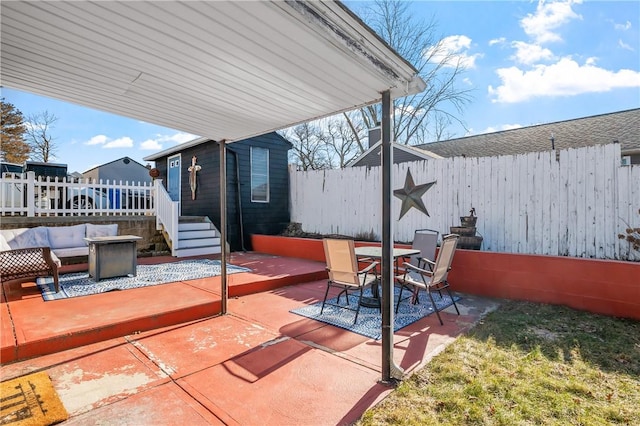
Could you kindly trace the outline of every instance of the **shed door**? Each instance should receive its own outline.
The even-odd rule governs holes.
[[[168,163],[167,166],[167,191],[170,197],[174,201],[180,201],[180,186],[181,154],[167,158]]]

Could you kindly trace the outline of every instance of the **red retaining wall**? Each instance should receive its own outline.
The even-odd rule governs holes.
[[[466,293],[492,297],[524,300],[569,306],[578,309],[613,316],[640,319],[640,263],[623,261],[574,258],[568,257],[499,253],[457,249],[449,278],[452,289]],[[260,235],[252,235],[252,246],[255,251],[283,256],[302,258],[324,262],[322,240]],[[356,243],[356,245],[372,245],[372,243]]]

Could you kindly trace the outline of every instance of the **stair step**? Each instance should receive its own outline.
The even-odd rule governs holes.
[[[197,239],[185,239],[187,240],[180,239],[178,242],[178,249],[190,247],[214,246],[220,246],[220,238],[199,238]]]
[[[174,255],[178,257],[182,257],[198,255],[217,254],[221,253],[221,239],[218,232],[208,218],[203,216],[180,216],[178,226],[178,240],[175,245],[173,251]]]
[[[218,237],[217,233],[215,229],[208,229],[206,230],[197,230],[179,231],[178,236],[179,240],[187,239],[208,238],[213,238]]]
[[[206,216],[179,216],[179,222],[202,222],[209,221],[208,217]]]
[[[217,254],[221,253],[221,247],[219,246],[197,247],[185,248],[175,249],[175,257],[183,257],[192,256],[213,254]]]
[[[206,230],[213,229],[213,228],[210,222],[189,222],[185,223],[181,221],[178,225],[178,229],[179,231],[202,230]]]

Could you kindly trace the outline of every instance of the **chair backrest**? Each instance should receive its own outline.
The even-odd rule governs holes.
[[[445,281],[452,263],[453,258],[456,248],[459,236],[456,234],[450,234],[443,237],[443,240],[436,260],[430,285],[438,284]]]
[[[423,269],[426,266],[420,264],[419,259],[424,258],[434,261],[436,251],[439,232],[431,229],[419,229],[414,232],[414,237],[412,247],[414,249],[420,250],[420,254],[412,257],[410,263]]]
[[[359,286],[360,282],[358,276],[358,265],[355,253],[355,248],[354,241],[349,239],[323,239],[323,243],[329,278],[331,281]]]

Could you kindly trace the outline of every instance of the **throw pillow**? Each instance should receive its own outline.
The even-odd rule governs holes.
[[[7,230],[6,240],[11,249],[17,249],[22,248],[21,243],[28,241],[30,236],[21,236],[24,234],[29,232],[29,228],[19,228],[17,229]]]
[[[19,234],[14,238],[14,242],[15,248],[49,247],[48,233],[46,227],[40,227],[32,228],[25,231]]]
[[[55,227],[48,227],[48,235],[50,244],[52,249],[68,248],[75,247],[81,247],[85,245],[84,237],[86,228],[85,224],[78,224],[80,225]]]
[[[100,237],[117,236],[118,232],[118,224],[96,225],[88,223],[86,226],[86,238]]]
[[[0,251],[4,251],[11,250],[11,248],[7,242],[5,238],[1,233],[0,235]]]
[[[36,244],[36,247],[49,247],[50,243],[48,238],[48,234],[47,227],[42,226],[38,226],[40,227],[33,228],[34,235],[34,239]]]

